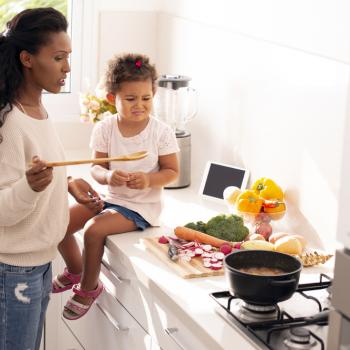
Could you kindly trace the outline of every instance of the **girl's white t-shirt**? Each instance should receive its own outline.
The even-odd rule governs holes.
[[[159,171],[158,157],[179,152],[179,149],[174,131],[166,124],[151,116],[146,128],[135,136],[129,137],[124,137],[121,133],[118,127],[118,114],[107,117],[96,124],[93,130],[90,142],[90,147],[95,151],[107,153],[109,157],[114,157],[141,151],[148,151],[148,156],[140,160],[117,162],[111,162],[108,167],[112,170],[116,169],[127,172],[141,172],[150,173]],[[108,190],[104,200],[110,203],[123,206],[138,213],[153,226],[159,226],[159,219],[163,205],[162,196],[163,188],[130,189],[126,186],[112,186],[108,185]]]

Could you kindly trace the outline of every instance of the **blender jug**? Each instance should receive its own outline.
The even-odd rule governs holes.
[[[154,101],[155,113],[158,118],[172,127],[175,133],[180,151],[178,155],[180,170],[178,179],[174,182],[166,186],[166,188],[182,188],[190,185],[191,177],[191,134],[185,130],[185,125],[196,116],[197,108],[197,94],[195,90],[188,86],[191,78],[179,75],[163,75],[158,80],[158,86]]]

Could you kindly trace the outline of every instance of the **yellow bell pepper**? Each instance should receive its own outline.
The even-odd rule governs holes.
[[[261,178],[256,181],[255,182],[251,188],[258,196],[264,199],[270,200],[274,199],[281,200],[281,202],[284,198],[284,195],[282,189],[272,180],[268,178]]]
[[[254,213],[259,213],[261,210],[263,203],[263,201],[254,191],[250,190],[246,190],[239,195],[236,201],[237,205],[237,210],[241,212]]]

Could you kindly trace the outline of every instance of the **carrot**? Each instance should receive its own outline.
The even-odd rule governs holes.
[[[220,247],[224,244],[226,243],[232,244],[229,242],[212,236],[196,230],[181,226],[179,226],[174,229],[175,234],[178,238],[183,239],[189,241],[197,241],[201,243],[208,244],[209,244],[215,247]]]

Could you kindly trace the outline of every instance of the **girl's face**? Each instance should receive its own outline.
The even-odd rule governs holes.
[[[41,47],[37,53],[32,55],[24,51],[21,52],[21,59],[24,69],[26,82],[35,86],[39,89],[48,91],[54,93],[58,93],[65,84],[66,75],[70,72],[69,57],[71,50],[71,44],[69,36],[64,32],[50,34],[50,39],[51,39],[47,45]]]
[[[123,82],[120,87],[120,89],[115,95],[115,105],[117,109],[118,113],[120,117],[127,121],[136,122],[143,121],[146,119],[148,119],[152,109],[153,97],[152,83],[150,79],[142,81]]]

